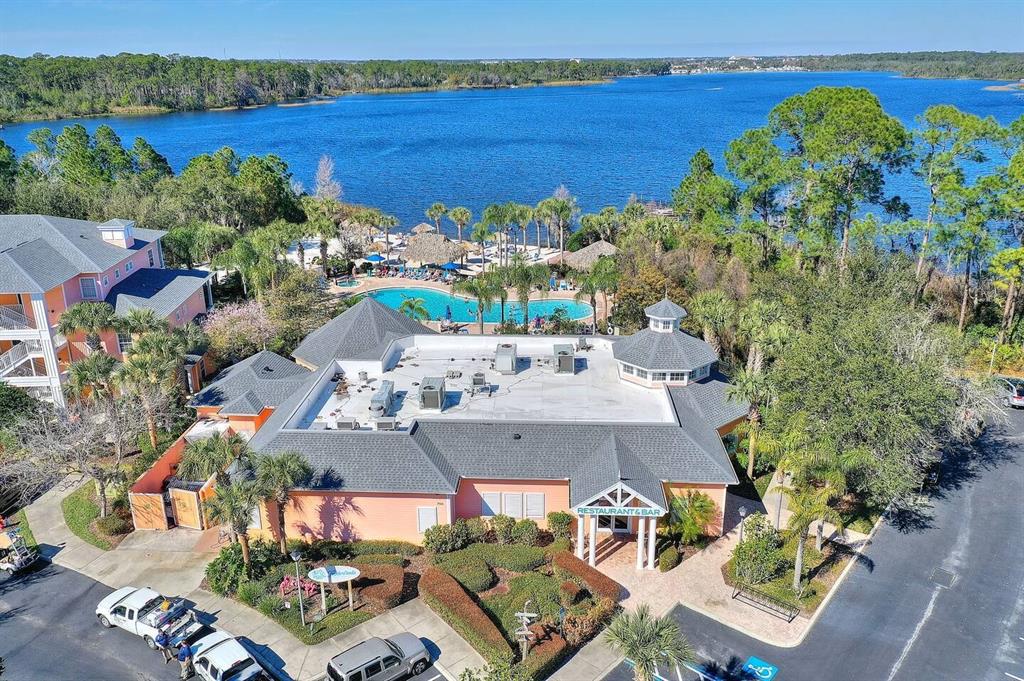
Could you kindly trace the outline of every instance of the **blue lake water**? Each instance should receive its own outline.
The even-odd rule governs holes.
[[[577,198],[585,212],[611,204],[622,206],[633,192],[643,199],[667,200],[685,172],[690,155],[705,146],[723,168],[722,153],[729,142],[747,129],[765,124],[768,111],[784,98],[822,84],[867,87],[879,97],[886,110],[909,124],[931,104],[947,103],[976,114],[991,115],[1004,124],[1024,114],[1024,93],[985,91],[986,81],[904,79],[888,73],[752,73],[629,78],[602,85],[351,96],[326,104],[291,107],[270,106],[246,111],[185,113],[140,117],[95,118],[80,120],[91,131],[103,122],[112,125],[128,146],[137,135],[147,138],[178,170],[193,156],[229,145],[243,155],[273,153],[287,161],[297,181],[311,188],[317,160],[325,153],[333,156],[346,200],[376,206],[399,217],[404,230],[424,220],[423,210],[434,201],[471,207],[476,217],[485,204],[508,200],[535,203],[564,183]],[[46,125],[57,131],[71,121],[7,125],[0,137],[21,153],[30,148],[25,136],[33,129]],[[893,187],[919,211],[927,198],[914,177],[896,177]]]
[[[404,300],[411,298],[421,298],[431,320],[438,321],[445,317],[447,307],[451,309],[452,321],[460,323],[472,323],[477,321],[478,304],[475,300],[453,295],[432,289],[416,287],[407,288],[391,288],[374,291],[367,294],[391,308],[398,309]],[[591,318],[594,309],[588,304],[572,300],[550,299],[548,300],[530,300],[529,311],[531,320],[538,316],[546,319],[552,315],[557,308],[564,308],[569,318],[574,319]],[[521,324],[523,319],[522,306],[516,301],[507,301],[505,307],[505,317]],[[499,323],[502,319],[500,302],[492,305],[485,310],[484,319],[485,323]]]

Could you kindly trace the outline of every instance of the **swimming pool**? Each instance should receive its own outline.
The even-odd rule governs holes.
[[[431,320],[437,321],[445,317],[446,308],[450,306],[453,322],[462,323],[476,322],[477,302],[473,300],[432,289],[413,287],[378,289],[367,294],[391,308],[398,309],[406,298],[421,298]],[[579,319],[590,318],[593,313],[592,307],[588,304],[571,300],[542,299],[529,301],[529,313],[532,320],[538,315],[545,319],[551,316],[557,308],[565,308],[570,319]],[[505,304],[506,318],[522,323],[522,310],[519,302],[510,300]],[[485,311],[484,318],[485,323],[501,323],[500,303],[495,303]]]

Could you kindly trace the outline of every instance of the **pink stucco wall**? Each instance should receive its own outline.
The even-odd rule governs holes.
[[[715,520],[705,528],[711,536],[720,536],[723,529],[723,521],[727,489],[726,485],[701,485],[681,483],[667,483],[665,487],[666,498],[671,504],[671,497],[684,494],[690,490],[698,491],[710,497],[714,502],[717,508],[717,514]]]
[[[481,513],[483,493],[543,493],[545,497],[544,517],[534,519],[540,527],[546,528],[546,514],[555,511],[569,511],[569,485],[567,480],[511,480],[471,479],[467,478],[460,481],[454,501],[454,518],[478,517]]]
[[[147,250],[152,249],[154,258],[154,267],[159,267],[159,245],[157,241],[146,246],[140,251],[126,251],[125,257],[116,265],[101,273],[83,275],[68,280],[64,285],[64,291],[68,306],[83,300],[79,278],[92,278],[97,281],[98,300],[102,300],[112,288],[126,278],[132,276],[140,270],[149,267]],[[125,273],[125,267],[128,262],[132,262],[135,266],[131,273]],[[120,279],[115,279],[114,270],[120,271]],[[105,275],[108,280],[107,286],[102,283]]]
[[[201,288],[190,296],[179,309],[182,311],[182,318],[179,322],[173,312],[167,319],[172,327],[182,326],[193,320],[197,315],[205,313],[207,310],[204,289]]]
[[[447,524],[449,515],[448,497],[444,495],[361,493],[356,494],[293,492],[285,511],[286,534],[290,538],[328,538],[345,541],[364,539],[396,539],[421,544],[424,536],[418,532],[417,508],[431,506],[437,509],[438,524]],[[262,505],[262,530],[254,530],[251,534],[277,538],[277,512],[272,503],[269,507]]]

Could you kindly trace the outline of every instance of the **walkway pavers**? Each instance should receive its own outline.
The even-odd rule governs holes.
[[[454,681],[464,669],[484,666],[484,659],[419,599],[408,602],[315,646],[306,646],[276,623],[252,608],[200,588],[206,564],[215,556],[201,540],[199,531],[179,529],[164,532],[140,531],[130,534],[115,550],[103,551],[79,539],[65,526],[60,501],[80,486],[83,481],[76,479],[62,482],[27,508],[28,520],[43,556],[55,563],[81,573],[114,589],[126,586],[148,586],[168,595],[180,595],[192,602],[201,620],[247,640],[268,663],[295,681],[311,681],[323,676],[329,659],[349,647],[372,636],[388,636],[407,630],[426,640],[441,673]]]

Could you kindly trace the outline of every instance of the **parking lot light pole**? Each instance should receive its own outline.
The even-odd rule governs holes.
[[[298,592],[299,605],[300,609],[300,618],[302,626],[305,627],[303,598],[300,573],[299,570],[299,563],[302,558],[302,554],[300,550],[296,549],[289,554],[295,564],[296,572],[296,584]]]

